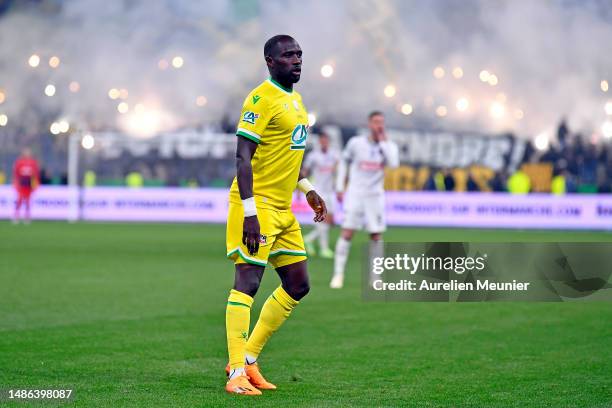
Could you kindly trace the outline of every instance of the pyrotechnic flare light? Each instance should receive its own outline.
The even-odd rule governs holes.
[[[200,107],[202,107],[206,105],[207,103],[207,99],[205,96],[201,95],[196,98],[196,105]]]
[[[56,89],[54,85],[50,84],[49,84],[45,87],[44,94],[50,97],[54,96],[56,92]]]
[[[489,85],[494,86],[498,84],[498,79],[496,75],[492,74],[490,76],[489,74],[488,81]]]
[[[80,84],[76,81],[71,81],[69,85],[69,90],[73,93],[75,93],[79,91],[80,89]]]
[[[69,131],[70,127],[70,125],[68,121],[66,120],[60,120],[62,121],[58,122],[58,128],[61,133],[65,133]]]
[[[388,84],[384,89],[383,91],[385,96],[389,98],[395,96],[396,92],[396,88],[394,85],[390,84]]]
[[[600,83],[600,87],[603,92],[607,92],[609,88],[609,84],[607,80],[602,80]]]
[[[536,148],[537,149],[541,151],[545,150],[547,149],[549,144],[549,140],[548,136],[544,131],[536,136],[534,143]]]
[[[57,122],[53,122],[50,127],[50,131],[53,135],[57,135],[61,132],[60,130],[60,126]]]
[[[413,112],[413,108],[411,104],[406,103],[401,106],[401,113],[405,115],[409,115]]]
[[[328,78],[332,76],[334,72],[334,68],[330,65],[328,64],[326,64],[322,66],[320,71],[321,75],[325,78]]]
[[[127,113],[129,109],[129,105],[125,102],[122,102],[118,104],[117,108],[118,112],[122,114]]]
[[[29,57],[28,62],[29,65],[34,68],[39,66],[40,62],[40,57],[36,54],[34,54]]]
[[[316,113],[308,113],[308,122],[309,126],[313,126],[316,124],[317,118]]]
[[[81,142],[82,147],[87,150],[88,150],[92,149],[95,145],[95,141],[94,137],[90,134],[85,134],[82,139]]]
[[[460,67],[456,67],[452,69],[452,74],[454,78],[459,79],[463,77],[464,73],[462,68]]]
[[[440,117],[442,117],[446,116],[448,111],[446,107],[447,106],[441,105],[436,108],[436,115]]]
[[[55,56],[52,56],[49,60],[49,66],[52,68],[56,68],[59,66],[60,62],[60,61],[59,57]]]
[[[7,125],[8,121],[8,116],[5,114],[0,114],[0,126],[3,127]]]
[[[603,123],[601,128],[603,136],[609,139],[610,138],[612,138],[612,121],[610,121],[608,120]]]
[[[465,112],[469,107],[469,102],[467,98],[463,97],[459,99],[458,99],[456,103],[456,107],[458,111],[463,112]]]
[[[178,69],[182,67],[184,63],[184,62],[183,58],[179,56],[175,56],[172,60],[172,64],[174,68]]]
[[[120,97],[120,92],[118,89],[114,88],[113,88],[109,90],[108,94],[109,98],[114,100]]]
[[[605,104],[604,109],[607,115],[612,115],[612,101],[609,101]]]
[[[442,67],[438,66],[436,67],[435,67],[433,71],[433,75],[436,79],[440,79],[444,77],[445,73],[445,71]]]
[[[0,91],[0,104],[1,104],[5,101],[6,97],[5,93],[1,90]]]
[[[127,99],[129,95],[128,90],[123,88],[119,90],[119,98],[122,99]]]

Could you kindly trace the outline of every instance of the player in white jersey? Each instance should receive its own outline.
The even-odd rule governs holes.
[[[366,231],[370,234],[370,256],[382,256],[382,233],[386,230],[384,188],[384,167],[396,168],[399,164],[399,157],[397,145],[388,139],[385,133],[384,115],[377,110],[369,114],[368,125],[370,134],[356,136],[350,139],[342,154],[338,169],[336,188],[338,199],[344,203],[344,218],[341,235],[336,244],[335,255],[334,273],[330,284],[330,288],[341,288],[344,283],[344,270],[349,253],[351,240],[355,230],[360,230],[365,226]],[[348,167],[348,184],[346,182]]]
[[[305,177],[312,177],[315,181],[319,195],[324,199],[327,207],[327,216],[324,223],[317,223],[312,231],[304,237],[306,248],[309,255],[314,255],[316,252],[313,242],[318,237],[320,248],[320,257],[332,259],[335,253],[329,248],[329,230],[331,225],[333,225],[333,216],[336,199],[334,191],[334,177],[340,156],[337,150],[330,147],[330,141],[329,136],[325,133],[320,133],[318,140],[318,148],[316,148],[306,156],[302,169],[305,173]]]

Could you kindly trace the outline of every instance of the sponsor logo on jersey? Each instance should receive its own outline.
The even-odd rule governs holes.
[[[250,111],[248,111],[244,113],[242,121],[247,123],[254,124],[259,116],[260,115]]]
[[[293,104],[297,112],[298,110],[299,112],[299,105],[297,101],[298,100],[293,100]]]
[[[304,150],[306,142],[308,130],[306,125],[297,125],[292,133],[291,138],[292,143],[290,147],[291,150]]]
[[[253,105],[254,104],[255,104],[262,98],[258,95],[254,95],[252,98]]]
[[[362,160],[364,161],[360,161],[358,165],[361,170],[368,171],[376,171],[384,169],[384,167],[383,163],[374,161],[368,161]]]

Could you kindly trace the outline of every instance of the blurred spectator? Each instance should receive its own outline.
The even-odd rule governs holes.
[[[507,182],[508,190],[511,194],[526,194],[530,192],[531,186],[531,182],[529,177],[526,173],[519,169],[512,175],[510,177]]]

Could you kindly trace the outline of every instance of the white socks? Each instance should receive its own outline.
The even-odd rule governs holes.
[[[237,368],[230,371],[229,378],[229,380],[242,375],[246,375],[244,366],[240,368]],[[257,359],[258,358],[251,355],[247,354],[245,356],[245,364],[247,365],[251,365],[256,363]]]
[[[239,367],[241,368],[237,368],[230,371],[229,378],[230,380],[236,377],[246,375],[244,367]]]
[[[350,249],[351,241],[347,240],[342,237],[340,237],[336,243],[334,265],[334,277],[343,277],[344,275],[345,266],[347,261]]]
[[[369,246],[369,260],[370,266],[369,271],[370,269],[369,281],[370,285],[379,277],[372,272],[373,268],[372,263],[374,258],[378,258],[383,257],[384,253],[384,245],[382,239],[376,241],[371,240]]]
[[[245,356],[245,362],[247,365],[251,365],[256,363],[257,359],[258,358],[251,355],[247,354]]]

